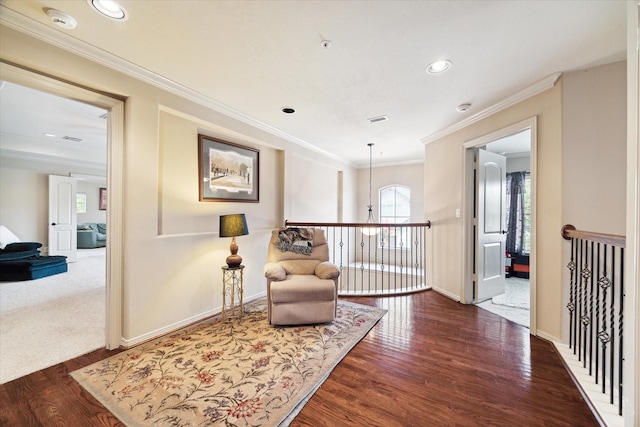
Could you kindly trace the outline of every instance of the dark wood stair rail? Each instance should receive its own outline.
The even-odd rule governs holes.
[[[607,244],[624,248],[626,245],[626,240],[625,236],[602,233],[578,230],[571,224],[567,224],[562,227],[562,235],[565,240],[570,240],[574,238],[592,241],[599,243]]]

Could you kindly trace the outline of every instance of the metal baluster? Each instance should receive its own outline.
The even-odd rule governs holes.
[[[398,256],[398,243],[397,226],[394,225],[394,237],[395,235],[394,247],[394,289],[398,289],[398,273],[397,268],[398,264],[397,260]]]
[[[596,277],[598,278],[596,287],[595,322],[595,335],[597,339],[599,331],[600,315],[600,288],[601,290],[600,281],[601,276],[600,274],[600,270],[602,262],[600,247],[600,243],[597,244],[597,257]],[[598,384],[599,378],[599,354],[597,345],[597,341],[594,349],[595,357],[595,383]]]
[[[381,241],[381,288],[384,293],[384,269],[385,271],[384,256],[385,241],[384,236],[384,228],[382,228],[381,231],[382,236]]]
[[[582,329],[578,325],[580,315],[582,311],[582,281],[580,272],[582,271],[583,259],[583,241],[579,240],[578,265],[579,270],[576,272],[577,276],[576,279],[578,288],[578,304],[575,321],[575,325],[577,336],[576,349],[577,347],[578,360],[581,361],[581,357],[582,351],[581,347],[582,341]],[[575,355],[575,348],[574,353]]]
[[[570,314],[569,321],[569,347],[575,349],[575,345],[574,341],[575,337],[575,334],[573,326],[575,313],[576,304],[575,297],[575,278],[574,274],[576,269],[576,264],[574,256],[576,251],[575,238],[571,238],[571,256],[570,261],[567,266],[570,271],[570,289],[569,302],[567,305]]]
[[[593,273],[594,261],[594,243],[592,240],[591,245],[591,254],[590,263],[591,267],[589,271],[589,315],[588,320],[589,334],[588,332],[589,340],[588,350],[589,360],[589,375],[592,375],[593,343],[593,321],[594,299],[594,277]]]
[[[374,268],[373,266],[375,285],[375,289],[376,293],[379,293],[378,284],[378,279],[377,281],[378,276],[377,271],[378,263],[377,265],[378,245],[378,238],[381,231],[382,230],[378,229],[378,232],[375,237],[374,258]]]
[[[624,299],[625,295],[624,288],[624,248],[620,248],[620,289],[619,312],[619,341],[618,364],[618,411],[619,415],[622,415],[623,405],[623,357],[624,353],[623,346],[623,321]]]
[[[583,266],[581,273],[582,279],[582,287],[584,300],[584,304],[582,306],[582,310],[581,321],[583,329],[582,333],[582,337],[583,367],[586,368],[587,358],[587,332],[590,321],[589,317],[587,314],[589,293],[588,284],[590,275],[591,275],[589,263],[589,242],[585,242],[585,248]]]
[[[612,247],[612,258],[611,262],[612,266],[611,281],[611,290],[610,313],[610,330],[611,344],[609,349],[610,353],[610,403],[613,404],[614,396],[613,397],[614,383],[615,338],[615,270],[616,272],[615,263],[615,249],[616,248]]]
[[[607,276],[607,253],[608,245],[604,245],[604,256],[603,275],[599,280],[599,284],[603,292],[602,301],[602,330],[599,332],[598,337],[602,344],[602,363],[601,367],[602,373],[602,393],[606,393],[606,349],[607,345],[610,340],[610,337],[607,332],[607,311],[606,307],[607,297],[607,291],[611,284],[610,280]]]

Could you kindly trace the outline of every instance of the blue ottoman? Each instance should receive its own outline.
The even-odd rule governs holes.
[[[68,271],[66,256],[36,256],[25,258],[0,262],[0,281],[23,281],[36,279],[56,274],[63,273]]]

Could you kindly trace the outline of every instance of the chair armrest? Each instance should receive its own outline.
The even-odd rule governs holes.
[[[340,271],[337,266],[332,263],[328,262],[322,262],[316,266],[315,271],[315,275],[321,279],[336,279],[340,276]]]
[[[266,264],[264,268],[264,273],[266,278],[275,281],[282,281],[286,279],[286,272],[284,268],[280,264],[273,262]]]

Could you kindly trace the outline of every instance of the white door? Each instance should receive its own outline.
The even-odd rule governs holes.
[[[506,233],[504,221],[504,201],[506,197],[506,157],[479,148],[477,165],[476,206],[476,234],[477,238],[476,267],[476,273],[475,302],[480,302],[505,292],[505,253]]]
[[[76,261],[77,244],[77,229],[76,197],[77,179],[63,176],[49,175],[49,237],[48,241],[49,247],[48,255],[62,255],[67,256],[67,261],[72,262]]]

